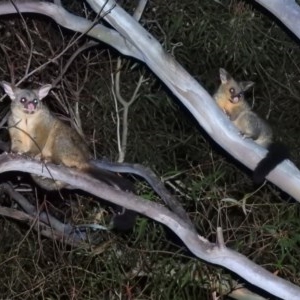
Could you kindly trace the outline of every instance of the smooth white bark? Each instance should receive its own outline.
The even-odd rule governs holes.
[[[113,47],[124,55],[135,57],[136,59],[143,60],[141,53],[131,44],[129,43],[116,31],[100,24],[93,25],[93,23],[86,19],[70,13],[62,7],[49,2],[29,1],[13,1],[18,8],[19,12],[24,13],[33,13],[42,14],[51,18],[58,24],[66,28],[76,32],[85,33],[89,36],[105,43]],[[10,2],[0,2],[0,15],[17,14],[15,6]]]
[[[96,32],[90,30],[87,34],[104,42],[114,47],[122,53],[139,59],[148,65],[148,66],[166,85],[174,94],[187,108],[198,122],[214,140],[235,158],[249,168],[253,170],[257,164],[266,154],[266,150],[260,147],[251,141],[241,139],[236,129],[223,113],[216,105],[211,97],[190,74],[189,74],[168,54],[163,49],[156,39],[149,33],[144,28],[113,1],[105,1],[87,0],[96,12],[102,11],[102,5],[106,4],[105,12],[111,9],[111,11],[104,17],[116,30],[107,29],[103,26],[95,26]],[[54,4],[43,2],[22,2],[16,1],[19,11],[24,12],[33,12],[46,15],[52,18],[59,24],[75,31],[84,32],[91,28],[92,22],[82,18],[72,15],[62,8]],[[291,161],[285,161],[279,165],[268,175],[267,179],[272,182],[285,192],[292,196],[295,200],[300,201],[300,172]],[[0,14],[10,14],[16,12],[15,8],[10,3],[4,2],[0,4]]]
[[[47,164],[47,168],[37,161],[31,159],[27,159],[19,155],[9,154],[2,154],[0,157],[0,173],[12,171],[19,171],[28,172],[63,181],[79,189],[116,204],[138,212],[169,227],[184,243],[191,252],[197,257],[210,263],[222,266],[234,272],[251,283],[282,299],[296,299],[300,294],[300,288],[285,280],[267,271],[244,256],[236,252],[225,247],[222,240],[220,228],[218,231],[218,239],[217,244],[210,243],[207,239],[198,235],[194,230],[191,230],[190,225],[181,220],[180,218],[165,207],[156,203],[149,201],[132,194],[117,190],[74,169],[70,169],[60,166]]]

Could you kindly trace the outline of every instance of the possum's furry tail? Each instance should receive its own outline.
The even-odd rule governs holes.
[[[254,183],[258,185],[263,183],[265,179],[266,176],[279,164],[286,159],[288,159],[290,155],[288,148],[283,144],[279,143],[272,143],[268,148],[268,152],[265,158],[264,158],[259,162],[254,171],[253,175],[253,179]]]

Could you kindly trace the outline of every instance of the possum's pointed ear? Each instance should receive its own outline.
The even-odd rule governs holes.
[[[252,81],[243,81],[239,83],[241,87],[242,91],[245,91],[252,87],[254,84],[254,82]]]
[[[3,81],[2,80],[1,85],[3,88],[5,92],[10,98],[13,102],[16,98],[16,90],[17,88],[13,85],[5,81]]]
[[[36,90],[39,100],[41,100],[48,95],[49,91],[51,90],[52,86],[51,84],[47,84],[45,85],[44,85],[37,90]]]
[[[222,83],[222,84],[226,84],[231,78],[231,76],[225,69],[221,68],[219,70],[220,75],[220,79]]]

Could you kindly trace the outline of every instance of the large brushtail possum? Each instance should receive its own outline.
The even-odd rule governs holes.
[[[53,115],[42,101],[48,94],[52,86],[49,84],[43,86],[38,89],[21,89],[3,81],[2,86],[11,100],[11,112],[8,119],[8,124],[11,143],[11,151],[17,153],[23,153],[31,157],[41,159],[45,162],[50,162],[56,164],[61,164],[67,167],[76,168],[81,171],[89,174],[101,181],[124,190],[132,191],[133,189],[131,182],[108,171],[98,169],[90,163],[91,156],[88,147],[80,135],[76,131]],[[43,188],[47,190],[55,190],[67,187],[65,183],[40,176],[32,174],[33,179]],[[116,215],[115,219],[117,227],[122,226],[126,227],[134,224],[134,212],[126,211],[123,215]],[[126,225],[126,212],[132,220],[128,220],[128,225]],[[44,167],[45,172],[49,171]],[[117,228],[120,229],[129,229],[127,228]]]
[[[256,184],[262,183],[264,179],[273,168],[289,156],[287,147],[281,144],[272,142],[273,135],[271,127],[254,112],[253,112],[245,99],[244,94],[249,88],[253,86],[254,82],[248,81],[237,82],[225,69],[220,68],[220,77],[221,83],[217,91],[213,96],[220,108],[226,113],[229,118],[238,129],[243,137],[253,139],[253,141],[269,150],[267,156],[261,160],[254,171],[253,179]]]

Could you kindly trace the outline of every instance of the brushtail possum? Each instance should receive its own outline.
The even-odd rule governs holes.
[[[262,159],[254,170],[253,179],[256,184],[262,183],[269,172],[285,159],[289,158],[289,155],[287,147],[281,144],[272,142],[273,135],[271,127],[254,112],[253,112],[245,99],[244,94],[248,89],[254,85],[254,82],[250,81],[245,81],[237,82],[224,68],[219,68],[221,84],[213,97],[216,101],[219,107],[222,109],[244,137],[253,139],[253,141],[269,150],[266,157]]]
[[[11,98],[11,112],[8,119],[9,132],[11,141],[11,151],[13,152],[26,154],[31,157],[41,159],[46,162],[65,165],[67,167],[76,168],[108,184],[120,189],[132,191],[133,187],[131,183],[125,179],[120,177],[113,173],[108,171],[98,169],[90,164],[91,155],[85,142],[76,131],[53,115],[43,103],[42,99],[46,97],[52,87],[49,83],[37,89],[21,89],[3,81],[1,84],[6,93]],[[55,190],[67,187],[65,183],[33,174],[31,175],[38,185],[47,190]],[[115,216],[114,223],[118,229],[126,229],[134,224],[135,213],[126,210],[124,214]],[[120,225],[127,228],[119,228]],[[48,172],[46,168],[43,169]]]

